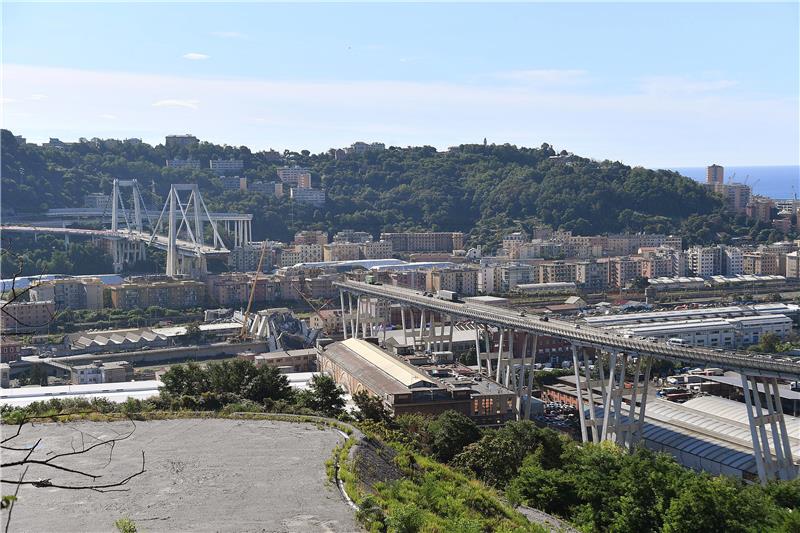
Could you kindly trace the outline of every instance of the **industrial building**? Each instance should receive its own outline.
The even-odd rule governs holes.
[[[320,347],[317,355],[319,368],[330,375],[352,395],[362,390],[382,399],[386,407],[395,415],[414,412],[435,415],[448,410],[454,410],[472,418],[481,425],[497,425],[517,418],[514,392],[480,376],[473,370],[461,365],[430,365],[430,357],[417,355],[415,361],[429,363],[424,367],[418,367],[399,357],[394,356],[372,343],[365,340],[352,338]]]
[[[684,466],[716,475],[726,475],[755,482],[759,480],[745,403],[716,396],[701,396],[689,400],[682,404],[652,397],[648,398],[642,433],[644,447],[652,450],[668,453]],[[555,384],[544,386],[543,399],[577,406],[577,394],[573,375],[559,378]],[[800,450],[800,418],[785,415],[793,455],[796,459]],[[602,407],[599,403],[601,392],[597,385],[595,415],[602,419]],[[719,380],[724,378],[716,376],[703,376],[707,380]],[[624,401],[629,402],[627,395],[623,395]],[[742,381],[737,377],[740,386]]]

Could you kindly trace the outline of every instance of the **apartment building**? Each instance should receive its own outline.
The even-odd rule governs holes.
[[[220,176],[228,175],[242,171],[245,163],[241,160],[229,159],[226,160],[222,159],[213,159],[209,161],[210,169],[216,174]]]
[[[186,159],[175,158],[166,160],[166,165],[168,168],[183,169],[195,169],[199,170],[201,167],[201,161],[194,159]]]
[[[76,365],[71,368],[71,383],[77,385],[107,383],[115,383],[132,381],[134,372],[133,368],[130,363],[126,361],[112,362],[104,362],[99,360],[87,365]]]
[[[248,187],[247,178],[236,175],[237,176],[221,176],[220,180],[223,190],[229,191],[232,190],[236,190],[247,191]]]
[[[333,243],[325,244],[323,247],[323,261],[348,261],[361,259],[361,245],[357,243],[341,242],[335,242]]]
[[[453,291],[462,296],[473,296],[477,294],[478,282],[478,270],[471,268],[453,268],[451,269],[434,269],[428,272],[427,276],[426,285],[428,291],[433,292],[441,290]]]
[[[785,258],[786,265],[785,266],[785,277],[792,279],[800,279],[800,253],[797,251],[786,253]]]
[[[783,275],[785,271],[780,268],[781,259],[778,253],[758,252],[749,252],[743,254],[742,260],[743,262],[743,274],[769,275]]]
[[[724,184],[724,167],[719,165],[713,164],[707,167],[707,184]]]
[[[205,304],[206,298],[206,285],[200,281],[175,279],[160,276],[156,278],[132,278],[120,285],[109,287],[112,305],[115,309],[126,309],[145,308],[151,306],[156,306],[175,309],[201,306]]]
[[[279,267],[286,267],[293,266],[299,263],[306,263],[319,262],[324,260],[323,250],[323,246],[319,244],[295,244],[295,245],[282,249],[280,254]]]
[[[342,315],[341,310],[335,309],[333,310],[327,309],[325,310],[321,310],[311,315],[309,319],[309,326],[313,329],[317,329],[321,330],[327,335],[334,335],[342,332]]]
[[[362,242],[360,245],[361,254],[364,259],[380,259],[391,258],[393,254],[392,244],[388,241],[381,240],[379,241],[372,241]]]
[[[693,276],[706,278],[720,274],[721,256],[721,251],[719,247],[708,247],[694,246],[687,251],[687,267],[689,274]]]
[[[347,229],[337,232],[333,237],[333,242],[365,243],[374,241],[371,233]]]
[[[608,262],[588,261],[575,262],[575,283],[588,292],[596,292],[603,291],[608,287],[609,279],[609,266]]]
[[[9,302],[5,300],[0,300],[0,304],[3,308],[3,313],[0,313],[0,331],[5,334],[30,332],[47,330],[55,314],[56,309],[54,301],[18,301]]]
[[[369,152],[380,151],[385,150],[385,144],[380,142],[375,142],[369,143],[358,141],[353,143],[349,148],[345,148],[345,153],[349,155],[359,155],[364,154]]]
[[[553,262],[541,263],[539,266],[539,283],[573,282],[576,278],[576,264],[572,262],[558,261],[551,261]]]
[[[304,204],[309,204],[317,207],[321,207],[325,205],[326,198],[324,190],[307,188],[294,187],[290,189],[290,198],[299,203]]]
[[[424,232],[420,233],[412,232],[403,232],[399,233],[382,233],[380,239],[391,243],[393,251],[398,252],[450,252],[463,249],[464,245],[464,234],[460,232]]]
[[[775,209],[775,204],[773,200],[769,198],[761,196],[752,196],[747,203],[745,209],[745,213],[748,218],[761,222],[767,223],[767,224],[771,222],[773,213]]]
[[[191,147],[199,144],[199,139],[193,135],[189,134],[184,134],[182,135],[170,135],[166,136],[165,141],[165,147],[170,148]]]
[[[0,338],[0,363],[11,363],[16,362],[19,358],[22,350],[22,343],[12,340],[8,337]]]
[[[31,287],[28,294],[31,301],[54,301],[57,310],[72,309],[91,309],[95,310],[103,308],[104,304],[103,296],[104,284],[99,278],[65,278],[38,282]]]
[[[522,264],[510,263],[495,266],[496,275],[499,279],[499,290],[493,292],[508,292],[514,290],[518,285],[538,282],[538,270],[535,266]]]
[[[256,271],[260,259],[263,243],[261,242],[251,242],[240,246],[234,247],[230,252],[228,256],[228,266],[231,271],[240,272],[251,272]],[[268,272],[272,270],[277,263],[282,243],[272,242],[268,242],[264,257],[262,264],[262,272]]]
[[[311,174],[309,169],[297,166],[285,166],[277,169],[277,175],[280,181],[293,188],[311,188]]]
[[[252,193],[258,193],[281,198],[284,194],[284,184],[281,182],[267,182],[258,180],[253,182],[248,185],[247,190]]]
[[[745,214],[747,206],[750,200],[752,193],[751,187],[741,183],[715,183],[709,185],[714,192],[721,196],[727,209],[737,214]]]
[[[303,230],[295,233],[293,243],[297,244],[314,245],[312,244],[324,245],[328,243],[328,232],[317,230]]]

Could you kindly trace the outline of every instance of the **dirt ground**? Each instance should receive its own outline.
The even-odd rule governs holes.
[[[327,481],[324,465],[334,446],[344,438],[333,429],[320,429],[313,425],[270,421],[242,421],[218,419],[186,419],[138,422],[132,436],[116,445],[109,464],[108,448],[104,446],[87,454],[68,457],[59,464],[103,475],[96,482],[121,479],[137,471],[141,465],[141,450],[146,454],[146,472],[130,481],[125,492],[103,493],[22,486],[12,514],[10,532],[115,532],[114,521],[127,516],[135,522],[140,532],[316,532],[359,532],[352,509],[344,502],[335,486]],[[31,445],[41,436],[43,451],[65,452],[80,446],[82,437],[86,445],[131,430],[130,423],[103,423],[82,422],[66,425],[47,424],[25,427],[20,437],[11,442],[16,446]],[[86,479],[36,466],[29,470],[26,479],[51,478],[53,483],[85,483]],[[17,478],[21,472],[9,467],[2,472],[3,479]],[[2,494],[12,494],[15,487],[3,483]],[[46,454],[38,451],[33,457],[45,458]],[[20,452],[4,452],[4,463],[12,459],[5,454]],[[10,427],[3,427],[3,436],[8,436]]]

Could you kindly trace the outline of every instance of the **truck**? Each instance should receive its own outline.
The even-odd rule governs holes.
[[[449,301],[456,302],[459,300],[458,293],[453,291],[445,290],[438,290],[435,296],[439,299]]]
[[[668,338],[667,343],[675,345],[683,346],[684,345],[688,345],[688,342],[681,338],[676,337],[674,338]]]

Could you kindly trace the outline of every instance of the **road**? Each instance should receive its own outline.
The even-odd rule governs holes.
[[[628,337],[602,329],[551,318],[545,321],[539,316],[525,316],[516,310],[476,303],[451,302],[432,297],[427,297],[417,291],[385,285],[376,285],[352,281],[334,282],[334,285],[348,292],[367,295],[436,311],[459,318],[499,327],[508,328],[560,338],[580,346],[588,346],[669,360],[722,368],[752,375],[794,380],[800,379],[800,364],[758,354],[675,345],[664,342],[654,342],[642,337]]]

